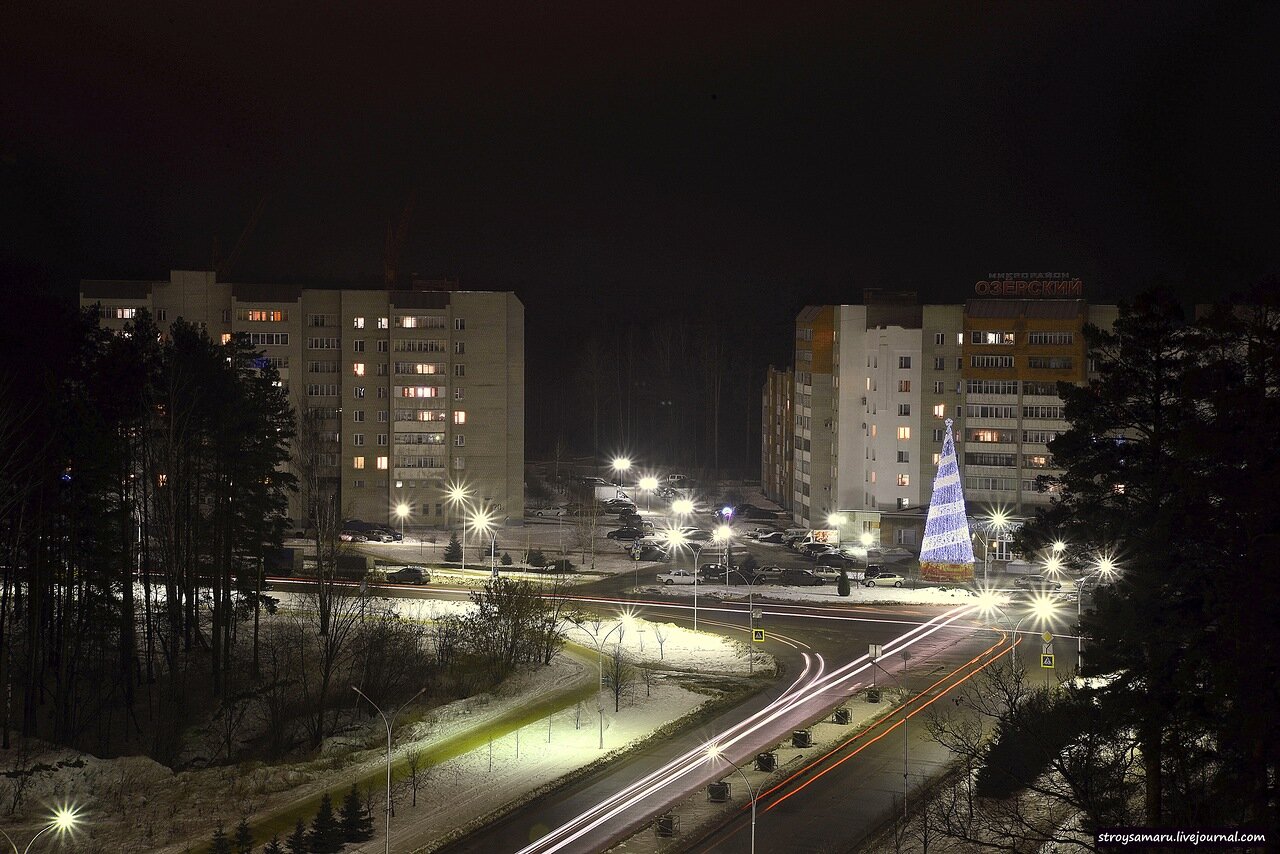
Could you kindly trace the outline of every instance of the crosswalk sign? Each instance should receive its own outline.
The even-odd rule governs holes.
[[[1041,655],[1041,667],[1045,669],[1053,669],[1055,656],[1051,653]]]
[[[765,630],[757,628],[752,630],[753,640],[755,642],[763,642],[765,639]]]

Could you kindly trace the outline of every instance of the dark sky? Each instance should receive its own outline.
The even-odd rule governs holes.
[[[412,190],[419,196],[402,268],[473,285],[516,289],[543,330],[572,329],[590,315],[722,310],[746,324],[783,321],[805,302],[859,301],[862,287],[911,287],[929,301],[959,301],[988,270],[1055,270],[1079,275],[1090,299],[1109,299],[1161,278],[1191,294],[1241,286],[1277,270],[1280,89],[1276,45],[1279,4],[1067,3],[474,3],[261,3],[62,3],[0,13],[0,166],[6,279],[58,284],[84,277],[162,277],[170,267],[209,267],[215,237],[230,247],[262,196],[268,204],[232,279],[379,277],[384,233]]]

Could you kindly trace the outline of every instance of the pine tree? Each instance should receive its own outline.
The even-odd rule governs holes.
[[[277,834],[264,846],[263,854],[285,854],[285,850]]]
[[[254,847],[253,837],[246,817],[242,816],[236,827],[232,840],[232,846],[236,854],[251,854]]]
[[[215,831],[209,847],[209,854],[231,854],[231,846],[226,834],[223,826],[219,825]]]
[[[501,565],[506,566],[511,566],[513,562],[511,557],[509,553],[504,551],[501,557],[500,561]]]
[[[839,596],[843,597],[847,597],[851,595],[851,589],[850,580],[846,569],[842,567],[839,572],[837,591]]]
[[[310,850],[313,854],[336,854],[343,848],[342,829],[335,816],[330,796],[326,792],[322,797],[318,811],[312,822],[309,834]]]
[[[358,842],[370,839],[373,835],[373,822],[372,817],[364,807],[354,782],[342,803],[339,814],[343,840],[350,842]]]
[[[444,560],[447,562],[461,562],[463,555],[461,543],[457,536],[456,532],[451,532],[449,541],[444,552]]]
[[[540,568],[546,565],[548,561],[541,549],[535,548],[531,548],[528,552],[526,560],[526,564],[530,566]]]
[[[285,841],[288,848],[289,854],[309,854],[310,848],[306,827],[302,818],[298,818],[294,830]]]

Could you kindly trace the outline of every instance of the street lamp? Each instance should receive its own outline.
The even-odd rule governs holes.
[[[1004,510],[994,510],[983,522],[983,527],[974,533],[982,536],[984,548],[984,568],[983,587],[989,587],[989,573],[991,562],[991,539],[993,533],[999,534],[1007,528],[1009,523],[1009,516]]]
[[[489,534],[491,538],[491,576],[496,579],[498,575],[496,560],[496,526],[493,515],[489,511],[481,509],[473,513],[471,517],[473,529]]]
[[[399,520],[400,524],[400,532],[403,541],[405,519],[410,515],[410,508],[407,503],[401,502],[395,507],[395,513]]]
[[[748,611],[749,621],[749,629],[752,635],[751,643],[754,644],[755,617],[753,603],[754,584],[764,579],[764,576],[756,576],[749,581],[748,587],[749,607]],[[754,647],[749,645],[749,675],[753,675],[754,671]]]
[[[426,690],[425,686],[396,710],[389,719],[381,708],[356,686],[352,686],[353,690],[373,706],[382,718],[387,730],[386,787],[386,802],[385,806],[386,818],[386,835],[384,841],[384,854],[390,854],[391,805],[392,737],[395,719],[401,711],[420,696]]]
[[[1077,601],[1077,652],[1076,669],[1078,674],[1082,669],[1083,644],[1082,615],[1082,604],[1086,583],[1094,576],[1109,577],[1118,570],[1114,561],[1110,556],[1104,555],[1098,559],[1093,570],[1077,581],[1076,597]]]
[[[640,479],[639,486],[646,493],[646,513],[650,508],[650,496],[654,490],[658,488],[658,479],[652,476],[647,476]]]
[[[458,506],[462,505],[465,513],[466,501],[470,494],[463,485],[455,482],[449,485],[446,496],[450,511],[446,519],[446,529],[451,529],[452,514],[456,511]],[[461,569],[465,571],[466,527],[466,520],[464,515],[462,529],[462,554]]]
[[[60,806],[49,816],[47,822],[32,838],[20,852],[15,841],[1,828],[0,833],[9,842],[14,854],[26,854],[38,838],[50,830],[55,831],[58,836],[73,832],[80,822],[79,817],[80,810],[76,807]]]
[[[670,547],[679,550],[688,546],[692,555],[695,555],[691,563],[691,571],[694,580],[693,613],[693,628],[697,632],[697,598],[698,580],[696,552],[684,531],[673,527],[666,532],[665,537]]]
[[[710,744],[707,749],[707,758],[711,760],[722,759],[733,767],[742,777],[748,788],[751,798],[751,839],[750,848],[751,854],[755,853],[756,823],[756,808],[757,792],[752,786],[750,781],[741,768],[726,756],[718,744]]]
[[[618,479],[616,484],[621,488],[623,484],[623,475],[630,469],[632,464],[630,459],[626,457],[615,457],[612,461],[612,467]]]
[[[725,574],[725,584],[729,585],[729,573],[731,569],[731,541],[734,534],[733,528],[728,525],[719,525],[713,535],[713,542],[724,544]]]
[[[1052,597],[1045,595],[1036,596],[1030,604],[1029,610],[1014,623],[1013,619],[999,604],[999,598],[992,590],[984,590],[979,596],[979,608],[984,617],[992,617],[998,612],[1013,626],[1010,632],[1014,667],[1021,670],[1016,651],[1016,640],[1022,622],[1029,618],[1034,618],[1042,622],[1051,621],[1058,611],[1058,604]]]
[[[599,749],[603,750],[603,700],[602,696],[603,688],[603,644],[615,631],[619,631],[623,626],[621,619],[614,627],[601,638],[597,638],[595,632],[586,632],[593,642],[598,652],[598,671],[599,677],[598,682],[597,701],[599,720]],[[578,627],[582,628],[581,622]]]

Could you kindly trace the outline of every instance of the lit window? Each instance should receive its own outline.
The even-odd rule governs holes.
[[[382,329],[384,330],[388,328],[388,317],[379,317],[376,324],[378,329]]]
[[[911,437],[911,431],[910,427],[904,426],[897,429],[897,438],[900,440],[909,440]]]
[[[940,453],[933,453],[932,457],[932,461],[934,465],[938,465],[940,462]]]
[[[223,333],[221,336],[221,343],[224,345],[228,344],[232,339],[232,335],[229,333]]]
[[[388,469],[388,456],[378,456],[376,459],[376,469],[384,471]]]
[[[872,470],[869,474],[869,479],[872,484],[876,483],[876,472]]]
[[[943,418],[945,415],[945,404],[938,404],[933,407],[933,413],[935,417],[939,418]]]
[[[358,470],[363,470],[365,467],[365,456],[354,456],[353,459],[353,469]]]
[[[873,423],[870,426],[870,436],[874,438],[877,436],[877,425]]]
[[[364,377],[366,369],[365,363],[357,362],[353,364],[353,375],[359,377]]]
[[[910,480],[908,474],[897,474],[897,485],[901,487],[909,486]]]
[[[365,317],[353,317],[353,324],[354,328],[359,329],[365,329]]]
[[[900,380],[898,383],[898,392],[911,392],[911,380]]]
[[[453,423],[460,425],[466,423],[466,412],[462,410],[453,411]]]

